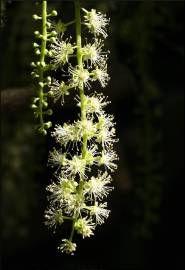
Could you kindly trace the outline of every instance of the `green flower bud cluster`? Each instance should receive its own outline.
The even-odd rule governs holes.
[[[33,19],[36,21],[41,21],[42,25],[42,29],[40,33],[40,31],[35,31],[34,33],[36,41],[33,44],[35,54],[38,61],[32,62],[31,66],[34,70],[30,73],[35,81],[35,87],[37,92],[37,96],[33,100],[31,107],[33,109],[35,118],[37,119],[38,123],[36,127],[41,134],[46,135],[48,130],[53,124],[49,121],[50,122],[45,121],[45,116],[52,114],[52,110],[48,108],[48,97],[52,96],[53,94],[49,87],[52,82],[52,78],[48,75],[48,71],[52,68],[46,58],[51,55],[51,51],[48,48],[48,43],[50,44],[56,40],[57,32],[52,29],[51,24],[47,19],[51,17],[57,16],[57,12],[54,10],[48,14],[47,11],[47,1],[42,1],[42,15],[33,14]]]
[[[77,106],[80,110],[79,119],[71,123],[58,124],[50,134],[55,139],[57,146],[49,154],[48,163],[54,170],[55,180],[47,187],[49,206],[45,213],[45,224],[55,232],[58,227],[66,221],[71,222],[71,232],[68,238],[64,238],[58,248],[62,252],[73,255],[76,250],[77,246],[74,242],[75,232],[85,238],[94,235],[95,226],[102,225],[109,216],[110,212],[107,208],[106,198],[113,189],[111,185],[112,181],[111,173],[117,169],[117,164],[118,157],[113,148],[115,141],[117,143],[114,117],[105,112],[105,108],[109,103],[104,95],[96,92],[92,94],[86,93],[86,89],[89,91],[96,80],[104,89],[110,78],[107,72],[107,63],[108,53],[103,51],[104,44],[103,39],[108,37],[106,30],[109,20],[101,13],[93,9],[89,11],[80,7],[80,0],[74,0],[75,8],[75,20],[68,24],[60,22],[54,26],[58,35],[50,46],[50,64],[54,70],[59,69],[64,66],[68,71],[68,81],[58,81],[52,77],[51,83],[46,84],[52,94],[55,102],[60,99],[62,104],[65,96],[69,95],[72,89],[78,93],[76,98]],[[67,26],[75,23],[76,27],[76,39],[73,43],[71,38],[64,39],[64,33],[67,29]],[[88,42],[87,38],[82,39],[82,26],[94,36]],[[42,99],[47,103],[44,94]],[[42,81],[43,87],[46,81]],[[69,60],[73,57],[73,61]]]

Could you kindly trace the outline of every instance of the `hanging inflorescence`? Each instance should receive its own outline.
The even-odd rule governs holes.
[[[118,157],[113,148],[114,143],[118,141],[116,137],[115,124],[113,115],[109,115],[105,111],[106,106],[110,103],[102,93],[90,92],[94,82],[98,82],[101,87],[106,87],[110,79],[107,70],[107,66],[108,52],[104,51],[104,39],[108,37],[106,29],[109,23],[109,19],[104,15],[94,9],[88,11],[80,6],[79,0],[74,0],[75,6],[75,20],[67,24],[61,22],[53,24],[54,30],[59,33],[54,41],[50,46],[50,64],[53,70],[67,69],[68,80],[62,81],[52,78],[49,87],[55,102],[59,100],[64,104],[64,96],[69,95],[72,90],[77,93],[76,102],[80,112],[79,119],[72,123],[57,124],[50,135],[55,139],[57,146],[49,154],[48,163],[55,171],[54,175],[55,179],[47,188],[48,194],[49,206],[45,213],[45,224],[55,232],[56,228],[65,221],[71,222],[72,228],[68,238],[62,239],[62,242],[58,249],[63,252],[73,254],[76,249],[76,243],[74,243],[75,232],[84,238],[89,237],[94,234],[95,227],[104,223],[110,213],[105,200],[109,193],[113,190],[111,173],[117,169],[117,163]],[[71,37],[65,38],[67,27],[74,24],[76,27],[76,39],[74,43]],[[90,39],[86,38],[82,38],[81,31],[82,26],[86,29]]]
[[[52,29],[52,25],[48,18],[57,16],[57,12],[54,10],[48,14],[47,11],[47,1],[43,1],[42,6],[42,15],[38,15],[34,14],[33,17],[34,20],[39,22],[40,21],[42,25],[42,32],[36,31],[34,32],[36,41],[33,44],[34,51],[37,59],[37,61],[30,63],[33,70],[31,74],[35,80],[35,84],[37,95],[33,100],[32,107],[34,114],[35,118],[39,120],[37,122],[36,128],[41,134],[46,135],[48,130],[53,124],[49,121],[45,121],[45,116],[53,114],[52,109],[48,109],[48,97],[52,96],[52,92],[48,90],[51,84],[52,78],[48,75],[52,67],[49,62],[49,58],[51,55],[51,50],[48,49],[48,45],[56,41],[57,32]]]

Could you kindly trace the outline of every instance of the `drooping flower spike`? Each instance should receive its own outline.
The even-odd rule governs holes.
[[[111,211],[107,209],[106,198],[113,189],[111,173],[117,169],[117,165],[118,157],[113,148],[115,142],[117,142],[114,117],[106,113],[105,110],[110,103],[102,93],[92,91],[94,84],[98,82],[100,87],[105,88],[110,80],[107,63],[108,55],[104,48],[104,38],[108,38],[107,27],[110,20],[103,14],[93,9],[88,11],[80,6],[80,0],[74,0],[75,12],[75,20],[65,23],[60,20],[57,24],[47,20],[47,24],[50,29],[51,33],[48,37],[52,42],[47,51],[47,58],[51,59],[47,65],[52,71],[52,75],[47,80],[48,92],[53,99],[54,103],[60,101],[63,106],[65,96],[70,95],[72,90],[76,95],[77,108],[81,110],[76,121],[56,125],[51,133],[56,143],[56,147],[49,151],[48,164],[54,171],[53,179],[47,187],[49,205],[45,212],[45,225],[57,233],[57,228],[66,222],[71,223],[71,231],[68,236],[63,237],[62,241],[58,248],[61,252],[73,255],[77,248],[75,237],[75,233],[80,235],[84,238],[93,236],[97,225],[102,225],[109,216]],[[67,37],[67,27],[75,25],[76,33],[76,39],[73,37]],[[64,80],[54,78],[55,71],[64,72],[61,70],[68,70]],[[82,36],[82,27],[84,28],[91,33],[88,37]],[[46,87],[45,81],[41,81],[40,86]],[[42,69],[45,70],[44,64]]]

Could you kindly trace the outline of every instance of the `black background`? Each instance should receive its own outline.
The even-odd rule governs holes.
[[[34,270],[71,270],[107,270],[184,269],[184,94],[183,90],[184,86],[184,27],[183,23],[184,3],[179,1],[83,1],[83,6],[92,7],[107,13],[111,21],[106,47],[110,49],[109,72],[111,76],[111,82],[104,92],[112,102],[107,111],[114,113],[117,124],[117,133],[120,140],[116,147],[120,157],[119,168],[114,177],[114,190],[107,201],[112,212],[109,219],[103,226],[98,227],[94,237],[86,240],[77,237],[78,250],[74,256],[68,256],[58,253],[57,247],[69,228],[65,225],[54,235],[44,227],[44,211],[47,204],[45,188],[50,181],[52,173],[47,166],[47,156],[54,143],[51,138],[38,135],[34,130],[32,113],[29,106],[34,95],[29,64],[35,57],[32,50],[33,32],[39,26],[31,19],[32,13],[38,13],[39,7],[31,1],[3,1],[1,17],[1,59],[0,66],[1,100],[1,266],[3,270],[19,269]],[[51,103],[55,113],[51,120],[56,123],[76,119],[78,113],[72,96],[66,99],[65,106],[61,108],[60,103],[55,104]],[[73,1],[54,1],[50,0],[49,8],[55,7],[66,22],[73,17]],[[95,86],[96,91],[102,90]]]

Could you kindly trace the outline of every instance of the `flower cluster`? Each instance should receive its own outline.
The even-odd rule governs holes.
[[[65,221],[72,222],[72,228],[71,233],[68,239],[63,239],[61,244],[57,249],[68,254],[74,254],[77,246],[73,240],[75,232],[85,238],[94,235],[95,226],[102,225],[109,216],[110,212],[107,208],[106,198],[113,189],[111,185],[112,181],[111,173],[117,169],[117,164],[118,157],[113,148],[114,143],[117,142],[114,117],[105,112],[106,106],[110,103],[104,95],[100,93],[89,94],[85,92],[86,88],[89,91],[95,81],[99,82],[101,87],[106,87],[110,78],[107,72],[107,61],[108,53],[103,50],[103,38],[107,37],[106,27],[109,21],[106,16],[95,10],[88,11],[84,9],[80,9],[79,0],[75,0],[76,28],[77,36],[76,43],[72,43],[72,38],[64,40],[64,33],[57,36],[55,41],[51,46],[51,64],[54,70],[63,67],[67,68],[69,78],[64,81],[53,80],[50,86],[50,90],[53,94],[54,102],[61,100],[62,105],[64,101],[64,96],[69,95],[71,90],[80,91],[76,98],[77,106],[80,110],[79,119],[71,123],[57,124],[51,134],[58,146],[49,153],[48,163],[55,171],[55,179],[47,188],[48,193],[49,207],[45,213],[45,224],[54,230]],[[91,42],[86,41],[83,45],[81,39],[81,28],[83,24],[93,35]],[[71,58],[76,58],[76,64],[74,67],[74,61],[70,61]],[[84,12],[84,19],[82,24],[82,17],[81,12]]]

